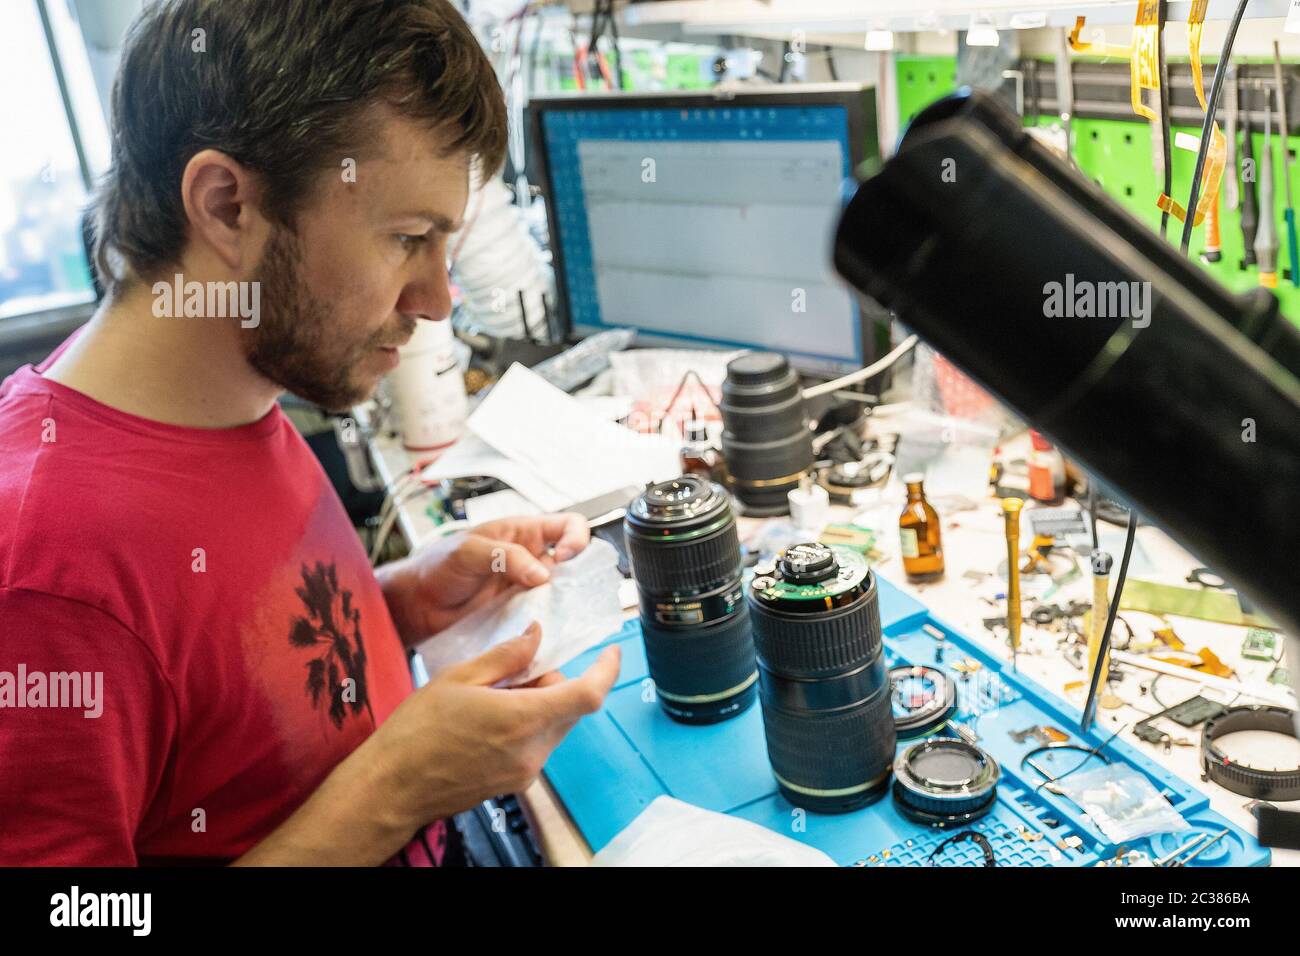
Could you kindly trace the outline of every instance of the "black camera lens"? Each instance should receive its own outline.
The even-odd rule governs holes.
[[[996,786],[1001,771],[994,759],[980,748],[956,738],[932,738],[912,745],[900,755],[895,767],[894,797],[898,811],[911,820],[937,827],[956,826],[971,822],[987,814],[997,801]]]
[[[885,665],[876,583],[864,557],[851,549],[815,544],[800,544],[757,566],[748,591],[759,672],[760,694],[769,758],[781,792],[792,804],[819,812],[846,812],[876,801],[887,791],[896,742],[890,683]]]
[[[699,476],[690,475],[652,485],[630,504],[623,522],[630,561],[639,592],[641,621],[648,666],[661,707],[672,719],[691,724],[713,723],[739,714],[753,704],[757,693],[757,676],[748,610],[742,593],[740,545],[729,497],[721,487]]]
[[[768,516],[788,513],[787,493],[798,486],[801,478],[810,471],[813,463],[812,439],[798,377],[781,354],[756,352],[743,355],[729,362],[719,405],[724,425],[722,443],[729,483],[747,515]]]

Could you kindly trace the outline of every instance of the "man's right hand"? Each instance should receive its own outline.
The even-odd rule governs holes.
[[[464,810],[493,795],[522,791],[539,775],[550,754],[581,717],[599,710],[618,676],[621,654],[617,647],[607,648],[583,675],[569,680],[552,671],[526,687],[503,689],[491,685],[525,670],[535,656],[542,633],[535,623],[524,634],[476,658],[446,670],[408,697],[361,746],[341,762],[304,804],[273,833],[235,862],[242,865],[377,865],[392,857],[423,825]]]
[[[503,689],[491,686],[526,669],[535,655],[542,635],[536,622],[521,635],[469,661],[446,669],[404,701],[356,753],[378,762],[389,784],[384,789],[391,808],[415,829],[431,821],[468,808],[493,795],[522,791],[538,776],[550,754],[582,716],[598,711],[618,676],[620,659],[618,647],[607,648],[584,674],[570,680],[553,671],[526,687]]]

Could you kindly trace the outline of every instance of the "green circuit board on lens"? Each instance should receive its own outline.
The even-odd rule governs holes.
[[[859,552],[845,546],[831,545],[839,571],[834,577],[821,582],[801,584],[784,580],[775,575],[782,556],[757,565],[751,586],[767,600],[818,601],[836,597],[861,586],[868,574],[869,567],[865,557]]]

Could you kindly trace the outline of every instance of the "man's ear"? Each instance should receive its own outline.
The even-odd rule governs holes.
[[[186,165],[182,179],[182,198],[188,221],[189,240],[207,247],[233,272],[241,271],[246,260],[255,255],[257,208],[255,201],[255,178],[248,169],[226,154],[212,149],[205,149],[194,155]]]

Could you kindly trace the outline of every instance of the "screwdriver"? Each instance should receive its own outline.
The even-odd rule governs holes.
[[[1091,552],[1091,562],[1094,590],[1090,626],[1087,637],[1088,671],[1090,675],[1096,667],[1109,611],[1109,581],[1114,559],[1107,552],[1098,549]],[[1109,660],[1108,655],[1102,662],[1098,686],[1105,689],[1107,683]]]
[[[1277,263],[1279,242],[1275,219],[1276,209],[1274,198],[1272,151],[1272,108],[1266,99],[1265,120],[1265,136],[1263,150],[1258,169],[1259,187],[1258,221],[1254,249],[1258,264],[1260,285],[1269,288],[1277,288]]]
[[[1186,866],[1193,860],[1203,853],[1229,833],[1229,829],[1224,829],[1216,835],[1198,846],[1185,856],[1172,862],[1170,865],[1176,867]]]
[[[1208,837],[1208,833],[1201,832],[1190,839],[1168,854],[1153,861],[1153,865],[1157,867],[1163,867],[1171,865],[1173,861],[1186,852]]]
[[[1283,164],[1283,177],[1286,200],[1284,214],[1286,226],[1291,284],[1295,287],[1300,287],[1300,250],[1298,250],[1295,211],[1293,203],[1290,170],[1290,147],[1289,143],[1290,125],[1286,102],[1286,84],[1283,75],[1279,43],[1274,40],[1274,69],[1277,88],[1279,115],[1279,136],[1282,148]]]
[[[1020,642],[1022,615],[1020,595],[1019,564],[1019,515],[1024,503],[1021,499],[1012,497],[1002,498],[1002,509],[1004,513],[1008,560],[1007,623],[1012,653],[1013,670],[1017,670],[1017,659]]]
[[[1237,154],[1238,112],[1238,86],[1235,66],[1229,65],[1226,80],[1227,105],[1226,110],[1227,169],[1231,174],[1223,179],[1223,194],[1228,211],[1235,210],[1239,203],[1238,184],[1237,177],[1239,169]]]
[[[1256,208],[1255,184],[1256,172],[1253,156],[1252,133],[1252,123],[1248,112],[1243,112],[1241,122],[1243,137],[1241,154],[1240,207],[1240,223],[1243,237],[1243,261],[1246,266],[1256,265],[1256,254],[1254,248],[1258,220]]]
[[[1205,248],[1201,254],[1202,261],[1209,263],[1216,263],[1221,261],[1221,241],[1219,200],[1222,189],[1216,191],[1209,204],[1206,216]]]

